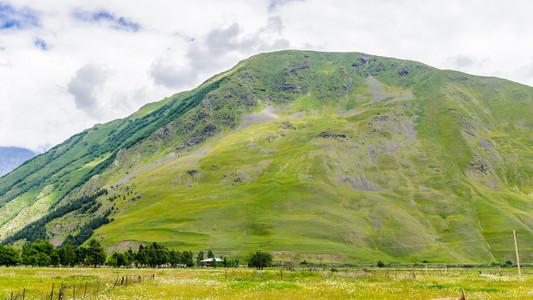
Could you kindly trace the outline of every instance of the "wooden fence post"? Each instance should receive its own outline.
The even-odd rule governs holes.
[[[412,267],[412,273],[413,279],[416,279],[416,273],[415,275],[414,264]]]
[[[515,229],[513,229],[513,233],[514,243],[516,255],[516,259],[518,271],[518,275],[521,276],[521,272],[520,265],[519,256],[517,246],[517,242]]]
[[[86,283],[83,297],[85,298],[86,295],[88,282],[86,280]]]
[[[65,287],[62,282],[61,287],[59,291],[58,298],[58,300],[63,300],[64,293]]]
[[[54,288],[54,284],[53,282],[52,289],[50,296],[50,300],[52,300],[53,296]]]

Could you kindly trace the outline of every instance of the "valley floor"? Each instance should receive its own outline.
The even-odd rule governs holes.
[[[26,299],[50,299],[53,288],[53,299],[59,299],[62,292],[62,299],[254,299],[429,299],[445,297],[459,297],[463,289],[469,299],[533,299],[533,269],[524,269],[521,277],[517,276],[514,269],[481,269],[481,275],[478,269],[427,269],[423,268],[415,270],[415,279],[411,269],[313,269],[301,269],[293,271],[274,269],[259,271],[248,269],[157,269],[65,268],[0,268],[0,299],[22,299],[22,293]]]

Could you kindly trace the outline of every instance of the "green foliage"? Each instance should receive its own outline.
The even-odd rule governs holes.
[[[60,250],[63,249],[63,254],[62,256],[60,255],[62,258],[61,263],[62,265],[67,266],[73,266],[75,263],[76,259],[75,248],[70,239],[69,239],[64,247],[60,248]]]
[[[192,251],[184,251],[180,254],[182,255],[181,259],[181,263],[187,265],[185,266],[190,267],[194,266],[193,259],[193,255]]]
[[[164,246],[155,242],[154,242],[146,247],[140,245],[136,254],[130,249],[125,255],[129,262],[133,262],[138,266],[143,266],[156,267],[166,265],[176,266],[181,265],[193,266],[193,254],[189,251],[180,252],[175,250],[171,250]]]
[[[102,265],[106,262],[106,258],[107,256],[103,248],[99,242],[95,239],[94,238],[89,241],[89,242],[87,254],[86,259],[87,257],[87,263],[95,266]]]
[[[197,265],[200,265],[202,260],[204,260],[204,252],[202,251],[201,250],[198,254],[196,261],[197,261]]]
[[[258,270],[262,270],[263,268],[271,266],[272,262],[272,255],[269,253],[261,251],[257,251],[256,253],[252,253],[250,256],[248,265],[251,267],[257,268]]]
[[[108,259],[108,265],[111,266],[116,267],[127,266],[129,265],[129,261],[126,256],[122,253],[113,252],[111,256]]]
[[[30,266],[44,266],[57,265],[59,262],[59,257],[54,247],[50,242],[38,239],[30,245],[26,244],[23,246],[21,258],[22,260],[22,264]]]
[[[235,268],[239,267],[239,263],[240,263],[239,259],[235,258],[233,259],[229,259],[225,257],[224,258],[224,267]]]
[[[9,246],[0,245],[0,266],[13,266],[17,265],[20,261],[21,260],[19,252],[13,248]]]

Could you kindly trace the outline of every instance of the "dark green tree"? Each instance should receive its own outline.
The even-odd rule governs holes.
[[[181,256],[180,252],[175,250],[171,250],[169,254],[170,254],[170,264],[174,267],[179,264],[181,264]]]
[[[117,257],[118,253],[117,252],[113,252],[108,258],[107,261],[107,265],[113,267],[117,267]]]
[[[51,260],[51,264],[54,266],[58,266],[60,264],[61,260],[57,249],[53,249],[51,254],[49,256]]]
[[[38,256],[37,258],[38,253],[35,249],[31,248],[31,246],[27,244],[25,244],[22,249],[22,253],[21,258],[22,264],[28,266],[37,266],[39,265]]]
[[[82,246],[75,248],[75,264],[87,265],[91,265],[90,264],[88,261],[89,249],[84,247],[80,247]]]
[[[170,262],[169,251],[167,248],[162,245],[158,244],[155,242],[153,243],[146,248],[147,252],[148,264],[152,267],[154,267],[166,264]]]
[[[90,265],[94,265],[96,268],[96,266],[104,264],[106,260],[106,254],[103,248],[99,242],[95,239],[94,238],[89,241],[89,242],[87,259]]]
[[[65,260],[66,252],[65,247],[61,247],[56,250],[59,257],[59,263],[64,266],[69,266],[65,264]]]
[[[183,251],[182,254],[182,263],[189,267],[190,267],[194,266],[193,255],[194,254],[190,251]]]
[[[0,245],[0,265],[7,266],[12,266],[16,265],[21,261],[20,256],[18,251],[17,251],[13,248],[9,246],[6,246]]]
[[[125,254],[116,252],[113,252],[111,256],[109,257],[108,261],[108,265],[110,266],[117,267],[126,266],[130,263],[129,262],[127,259]]]
[[[215,257],[212,251],[209,249],[208,251],[207,258],[214,258]]]
[[[23,246],[21,258],[24,265],[41,266],[48,266],[55,262],[55,264],[59,263],[59,257],[55,251],[54,246],[50,242],[38,239],[30,245],[27,244]],[[53,256],[54,260],[51,260]]]
[[[128,265],[134,262],[136,257],[136,253],[130,248],[124,254],[125,258],[128,262]]]
[[[64,248],[65,250],[65,255],[63,260],[62,263],[65,266],[72,266],[75,264],[76,258],[75,249],[71,241],[69,240],[68,240]]]
[[[197,261],[197,265],[201,265],[201,261],[204,260],[204,252],[202,251],[201,250],[198,254],[196,261]]]
[[[143,246],[144,245],[140,245],[137,253],[135,256],[135,260],[137,265],[140,266],[144,266],[148,264],[148,258],[146,254],[146,252]]]
[[[265,267],[267,267],[271,266],[272,262],[272,255],[266,252],[259,251],[255,252],[257,253],[251,254],[249,261],[249,266],[257,268],[259,270],[261,270]]]
[[[46,254],[42,252],[38,252],[35,256],[37,265],[40,266],[50,266],[52,263],[52,259]]]
[[[129,262],[125,255],[121,253],[118,253],[117,258],[117,266],[128,266],[129,264]]]
[[[49,241],[47,241],[38,239],[33,243],[32,242],[31,247],[35,249],[39,252],[46,253],[44,254],[50,255],[52,254],[54,247]]]

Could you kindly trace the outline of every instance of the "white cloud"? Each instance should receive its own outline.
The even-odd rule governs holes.
[[[100,107],[98,100],[98,95],[102,89],[108,76],[108,73],[103,66],[101,66],[90,63],[80,68],[70,81],[68,84],[67,89],[70,94],[74,96],[74,100],[77,108],[89,114],[97,115]]]
[[[276,39],[269,38],[274,32],[274,36],[282,32],[283,25],[280,18],[269,18],[266,26],[251,34],[245,35],[239,24],[234,23],[224,28],[214,28],[199,39],[190,42],[184,55],[178,50],[169,49],[164,55],[156,59],[150,68],[150,74],[156,84],[163,85],[169,88],[183,88],[204,80],[215,72],[219,72],[229,68],[242,58],[259,52],[285,49],[289,48],[289,41],[280,38]]]
[[[137,32],[141,28],[140,24],[132,21],[124,17],[116,16],[112,13],[108,11],[104,10],[90,11],[76,10],[73,14],[74,18],[81,21],[96,24],[104,24],[114,29],[120,30],[131,31]]]
[[[288,48],[330,51],[355,51],[420,61],[441,68],[455,69],[480,75],[493,75],[533,85],[531,66],[533,62],[533,19],[529,17],[533,4],[523,0],[495,1],[454,0],[450,1],[385,0],[381,1],[346,0],[324,1],[317,0],[295,1],[287,0],[173,1],[169,0],[151,1],[105,0],[79,1],[57,0],[38,1],[26,0],[1,1],[0,27],[5,27],[9,20],[20,23],[0,30],[0,146],[21,146],[33,149],[55,144],[96,123],[126,116],[144,104],[195,86],[214,74],[230,68],[239,61],[259,52]]]

